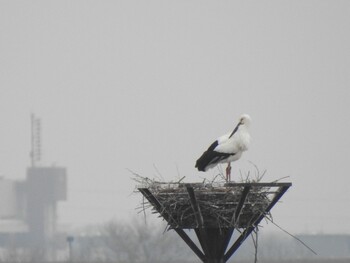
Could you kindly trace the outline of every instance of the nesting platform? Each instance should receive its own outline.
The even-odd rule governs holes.
[[[217,184],[195,183],[189,184],[179,183],[175,184],[153,183],[138,189],[152,206],[154,212],[157,213],[167,221],[169,229],[176,231],[179,235],[199,258],[204,262],[211,263],[224,263],[233,255],[244,241],[254,230],[265,216],[267,216],[272,208],[278,201],[291,185],[291,183],[227,183]],[[194,229],[199,241],[201,249],[196,245],[186,233],[183,229]],[[229,249],[228,246],[235,230],[237,230],[237,237]]]

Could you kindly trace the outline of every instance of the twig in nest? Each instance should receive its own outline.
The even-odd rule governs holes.
[[[184,175],[182,178],[181,177],[179,181],[176,182],[179,183],[186,177]]]
[[[290,177],[291,176],[286,176],[281,178],[274,180],[276,181],[272,181],[275,183],[282,180]]]
[[[146,214],[145,207],[145,198],[143,195],[143,212],[144,216],[145,224],[147,224]]]
[[[310,247],[300,239],[287,231],[287,230],[284,229],[278,225],[268,217],[265,218],[268,220],[277,227],[285,233],[292,237],[298,241],[303,245],[310,251],[314,254],[317,255],[317,253]]]
[[[154,163],[153,166],[161,180],[164,181],[164,179],[162,175]]]
[[[259,227],[257,226],[251,235],[252,237],[253,244],[255,249],[255,258],[254,262],[257,263],[258,259],[258,235]],[[255,234],[255,239],[253,234],[253,233]]]
[[[212,183],[214,183],[218,176],[221,176],[221,174],[217,174],[213,179],[211,182]]]
[[[263,178],[265,175],[267,171],[266,168],[262,173],[261,175],[260,172],[260,171],[257,165],[251,161],[248,161],[250,164],[254,166],[255,170],[255,172],[256,182],[260,182]]]
[[[128,171],[133,175],[137,177],[142,177],[142,176],[128,168],[125,169]]]
[[[177,175],[180,179],[180,173],[179,168],[177,164],[175,164],[177,173]]]
[[[218,174],[217,173],[216,177],[220,176],[222,178],[220,179],[226,181],[226,179],[223,173],[223,171],[221,165],[219,165],[217,166]]]

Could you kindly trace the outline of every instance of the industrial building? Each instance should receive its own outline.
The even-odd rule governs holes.
[[[24,246],[28,246],[33,245],[40,246],[46,243],[54,235],[56,228],[56,214],[57,202],[66,200],[67,196],[67,181],[66,168],[62,167],[29,167],[27,170],[26,179],[22,181],[16,181],[3,178],[0,178],[0,246],[5,246],[12,242]]]
[[[47,248],[56,233],[56,220],[57,202],[67,200],[67,173],[65,167],[47,166],[40,165],[42,151],[41,132],[41,120],[32,114],[30,119],[31,127],[31,145],[30,156],[31,166],[27,168],[26,175],[24,180],[13,180],[0,177],[0,248],[7,248],[12,246],[18,248]]]

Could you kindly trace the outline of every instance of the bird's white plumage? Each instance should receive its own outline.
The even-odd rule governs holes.
[[[242,155],[242,153],[248,149],[250,141],[250,136],[248,132],[248,129],[250,125],[251,119],[248,114],[243,114],[240,118],[237,126],[235,130],[231,132],[219,137],[213,144],[218,144],[213,148],[209,147],[207,151],[203,153],[202,157],[197,161],[196,167],[200,170],[206,171],[211,168],[215,167],[218,163],[229,163],[238,160]],[[204,162],[208,162],[205,165]]]
[[[218,143],[217,147],[213,149],[218,152],[225,153],[235,153],[242,152],[248,150],[249,145],[250,141],[250,136],[246,128],[242,125],[240,125],[236,133],[229,137],[231,133],[226,134],[222,136],[217,139]]]

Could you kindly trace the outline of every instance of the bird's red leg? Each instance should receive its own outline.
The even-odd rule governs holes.
[[[229,182],[231,181],[231,166],[229,161],[227,168],[226,169],[226,181]]]

